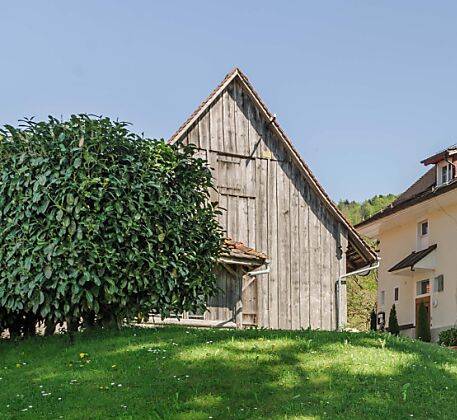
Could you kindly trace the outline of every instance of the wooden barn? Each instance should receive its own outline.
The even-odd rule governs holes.
[[[347,272],[373,265],[378,259],[336,207],[300,156],[278,123],[275,116],[271,114],[244,74],[236,67],[217,87],[170,139],[172,143],[195,144],[198,155],[207,161],[212,170],[217,188],[213,193],[213,200],[218,202],[221,212],[220,223],[226,232],[230,251],[222,257],[218,269],[219,285],[224,292],[210,302],[207,314],[183,315],[191,323],[227,326],[256,326],[275,329],[295,329],[308,328],[330,330],[343,326],[346,321],[346,296],[344,284],[341,280]]]

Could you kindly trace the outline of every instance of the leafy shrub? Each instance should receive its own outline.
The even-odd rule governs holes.
[[[13,317],[30,317],[50,323],[96,317],[106,322],[153,311],[165,316],[184,311],[195,311],[204,308],[206,300],[216,291],[213,267],[221,249],[221,232],[215,217],[216,210],[209,200],[208,190],[212,185],[211,174],[204,161],[193,157],[194,150],[190,146],[179,149],[162,141],[154,141],[137,136],[128,130],[127,123],[74,114],[68,121],[61,122],[54,118],[37,123],[27,119],[19,129],[8,125],[0,131],[0,304],[5,324]]]
[[[457,346],[457,328],[455,327],[440,332],[439,337],[439,344],[446,346]]]
[[[389,323],[388,330],[391,334],[395,335],[399,335],[400,331],[398,322],[397,317],[395,304],[394,304],[391,309],[389,316]]]
[[[370,330],[372,331],[376,331],[377,329],[377,315],[375,309],[372,309],[371,313],[370,311]]]
[[[418,323],[416,326],[416,338],[426,342],[431,342],[431,336],[430,325],[426,308],[422,301],[419,306]]]

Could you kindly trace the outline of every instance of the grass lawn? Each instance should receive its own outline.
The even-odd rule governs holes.
[[[78,334],[74,345],[70,347],[66,336],[40,337],[21,342],[0,341],[0,418],[164,418],[189,419],[258,418],[262,417],[283,418],[457,418],[457,352],[432,345],[382,335],[307,331],[299,332],[285,332],[258,330],[242,331],[168,327],[153,329],[127,328],[121,331],[88,331]]]

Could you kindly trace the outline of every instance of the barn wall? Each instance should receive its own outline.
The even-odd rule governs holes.
[[[259,325],[269,328],[294,329],[307,328],[332,329],[336,328],[335,283],[339,275],[346,273],[345,252],[347,245],[347,231],[330,213],[306,181],[266,120],[239,82],[235,79],[200,118],[182,137],[183,143],[192,143],[199,148],[198,154],[209,162],[219,191],[213,194],[213,198],[218,200],[222,214],[219,221],[229,236],[267,254],[272,261],[270,274],[259,277]]]
[[[241,271],[235,266],[229,267],[229,270],[220,265],[216,268],[217,282],[217,287],[223,292],[217,294],[210,299],[207,306],[207,310],[204,316],[204,320],[217,321],[228,321],[239,322],[241,314],[239,314],[237,320],[237,310],[240,306],[241,299],[242,277]]]

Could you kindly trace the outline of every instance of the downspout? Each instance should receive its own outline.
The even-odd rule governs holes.
[[[368,274],[369,271],[379,268],[380,263],[380,259],[379,257],[374,265],[368,266],[345,274],[338,277],[336,283],[337,301],[336,299],[337,306],[336,310],[337,320],[337,331],[341,331],[342,327],[341,322],[341,313],[340,313],[342,305],[341,287],[343,283],[346,283],[342,281],[348,277],[366,272]]]
[[[251,277],[254,277],[258,275],[266,274],[270,273],[271,269],[271,260],[267,260],[269,259],[265,260],[265,264],[266,268],[261,270],[248,272],[247,275]]]

